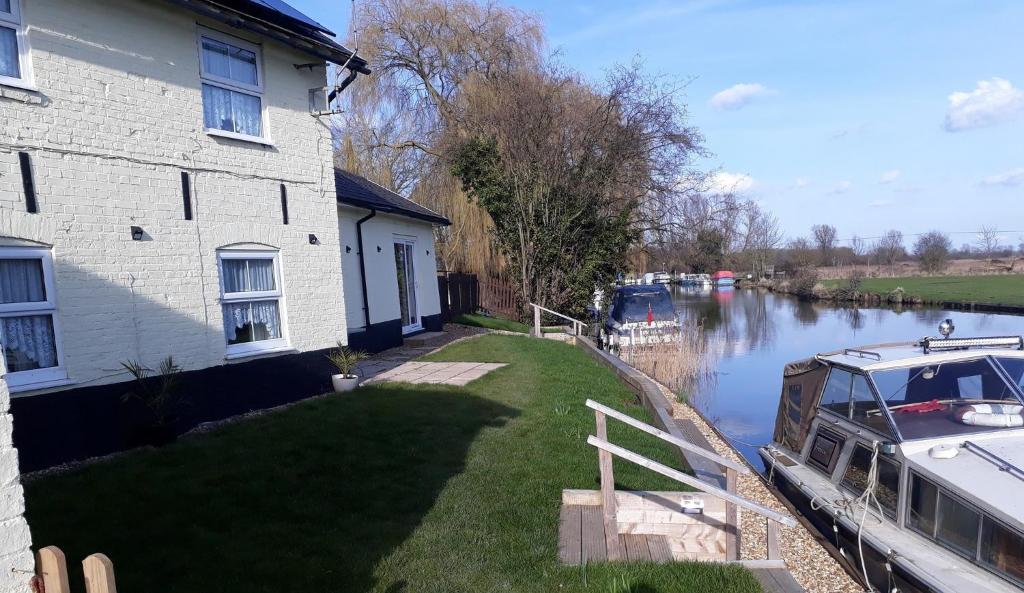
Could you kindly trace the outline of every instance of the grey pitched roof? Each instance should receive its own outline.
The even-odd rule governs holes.
[[[353,52],[334,40],[336,34],[282,0],[168,0],[188,9],[231,26],[274,38],[281,42],[320,58],[338,64],[348,63],[348,69],[365,74],[371,74],[367,62],[357,56],[352,58]]]
[[[373,209],[383,213],[395,214],[425,221],[441,225],[450,225],[450,221],[446,218],[431,210],[420,205],[365,178],[350,172],[335,168],[335,179],[338,202],[362,208]]]

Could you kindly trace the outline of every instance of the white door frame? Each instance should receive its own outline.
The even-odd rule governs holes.
[[[408,303],[410,304],[410,311],[415,310],[415,318],[410,314],[410,325],[403,325],[402,330],[403,335],[415,332],[422,330],[422,316],[420,312],[419,291],[419,284],[417,278],[417,267],[415,262],[416,244],[417,242],[415,237],[400,235],[393,235],[393,245],[401,245],[408,248],[403,255],[403,259],[408,258],[408,262],[412,269],[412,278],[408,278],[409,274],[406,274],[407,284],[407,288],[411,288],[407,294]],[[396,281],[397,279],[397,262],[396,260]],[[401,286],[397,287],[401,292]],[[401,297],[399,294],[399,304]]]

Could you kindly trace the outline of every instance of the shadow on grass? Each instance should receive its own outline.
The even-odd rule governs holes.
[[[449,479],[462,472],[469,448],[484,428],[501,426],[518,413],[514,409],[455,389],[386,385],[300,404],[289,410],[233,425],[211,434],[191,437],[164,449],[137,452],[66,475],[36,480],[26,486],[27,513],[36,546],[56,545],[66,551],[75,589],[82,590],[78,561],[93,552],[104,552],[114,561],[119,588],[128,591],[194,592],[199,591],[290,591],[363,592],[375,588],[374,567],[408,538],[432,507]],[[404,591],[404,583],[395,583],[388,591]]]

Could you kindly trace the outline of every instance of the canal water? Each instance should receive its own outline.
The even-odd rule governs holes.
[[[1024,316],[950,311],[934,308],[860,308],[802,301],[792,297],[750,289],[731,290],[720,292],[673,287],[673,297],[677,310],[686,321],[702,323],[710,372],[687,390],[690,403],[698,408],[757,467],[762,467],[755,448],[771,441],[782,382],[782,368],[788,362],[809,357],[819,352],[886,342],[915,340],[928,335],[938,335],[937,326],[944,318],[952,318],[956,327],[955,337],[1007,335],[1024,335]]]

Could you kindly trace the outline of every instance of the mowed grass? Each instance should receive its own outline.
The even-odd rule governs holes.
[[[860,291],[883,294],[890,292],[898,287],[902,287],[908,296],[920,297],[929,302],[937,302],[946,301],[1024,306],[1024,275],[995,275],[991,276],[946,276],[924,277],[864,278]],[[826,281],[825,285],[834,288],[843,284],[842,280]]]
[[[523,323],[512,320],[475,314],[463,314],[457,316],[452,319],[453,323],[490,329],[501,330],[522,333],[529,333],[530,327]]]
[[[245,421],[156,450],[142,450],[65,475],[34,480],[26,486],[27,512],[36,545],[56,545],[65,550],[72,566],[89,553],[104,552],[113,559],[120,590],[169,593],[209,591],[282,592],[476,593],[498,591],[551,592],[760,592],[752,574],[739,567],[707,564],[628,564],[567,567],[557,564],[557,527],[562,488],[598,488],[597,453],[584,442],[594,425],[593,413],[582,404],[589,397],[644,419],[647,415],[615,377],[576,347],[553,341],[494,335],[456,343],[429,359],[510,363],[465,387],[385,384],[302,403],[289,409]],[[674,453],[654,439],[611,420],[610,440],[678,468]],[[678,489],[675,483],[619,459],[614,466],[619,489]]]

